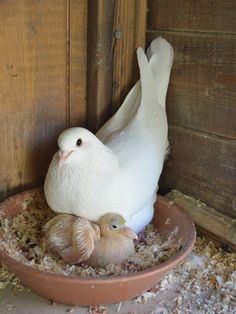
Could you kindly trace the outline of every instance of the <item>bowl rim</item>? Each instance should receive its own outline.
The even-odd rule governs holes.
[[[178,252],[169,258],[164,262],[141,271],[118,275],[113,275],[101,277],[81,277],[77,275],[65,274],[58,274],[40,270],[33,267],[25,264],[15,259],[5,252],[1,245],[1,240],[0,243],[0,263],[2,259],[3,264],[8,263],[13,267],[18,270],[27,272],[33,274],[37,276],[44,277],[48,280],[52,279],[60,281],[61,280],[71,282],[78,282],[91,285],[110,282],[115,283],[122,281],[124,282],[133,279],[140,279],[144,277],[151,276],[157,273],[161,272],[165,272],[172,268],[174,263],[175,266],[185,258],[191,251],[194,245],[196,237],[196,231],[195,226],[190,216],[173,203],[162,196],[158,194],[157,200],[169,205],[169,207],[174,207],[184,216],[188,223],[188,227],[187,231],[188,235],[188,239]],[[37,187],[14,195],[4,201],[0,205],[0,214],[3,209],[7,203],[11,202],[17,197],[24,198],[26,195],[42,191],[42,187]]]

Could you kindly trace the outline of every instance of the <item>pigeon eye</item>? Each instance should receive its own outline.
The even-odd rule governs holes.
[[[112,229],[117,229],[117,225],[113,224],[112,225]]]
[[[76,143],[77,146],[81,146],[82,142],[81,138],[80,140],[79,138]]]

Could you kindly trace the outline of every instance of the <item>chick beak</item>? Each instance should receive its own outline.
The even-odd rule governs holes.
[[[137,241],[138,237],[137,235],[131,228],[127,227],[125,227],[122,229],[124,234],[128,237],[132,239],[136,239]]]
[[[72,152],[73,151],[67,152],[69,151],[59,151],[59,161],[58,168],[60,169],[66,161],[69,156]]]

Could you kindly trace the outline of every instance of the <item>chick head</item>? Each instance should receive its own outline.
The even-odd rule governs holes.
[[[100,218],[97,223],[99,225],[101,232],[101,236],[106,237],[113,237],[124,236],[132,239],[136,239],[138,238],[135,232],[131,229],[125,225],[125,219],[121,215],[114,213],[108,213],[100,217]]]

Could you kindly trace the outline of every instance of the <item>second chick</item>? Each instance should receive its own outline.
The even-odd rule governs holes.
[[[109,213],[104,215],[95,223],[84,218],[66,214],[61,214],[54,217],[44,225],[44,234],[43,242],[45,246],[62,257],[67,262],[73,264],[84,262],[92,266],[103,267],[109,264],[120,264],[131,255],[134,253],[134,244],[133,240],[138,238],[136,234],[129,228],[125,226],[125,220],[121,215],[113,213]]]

